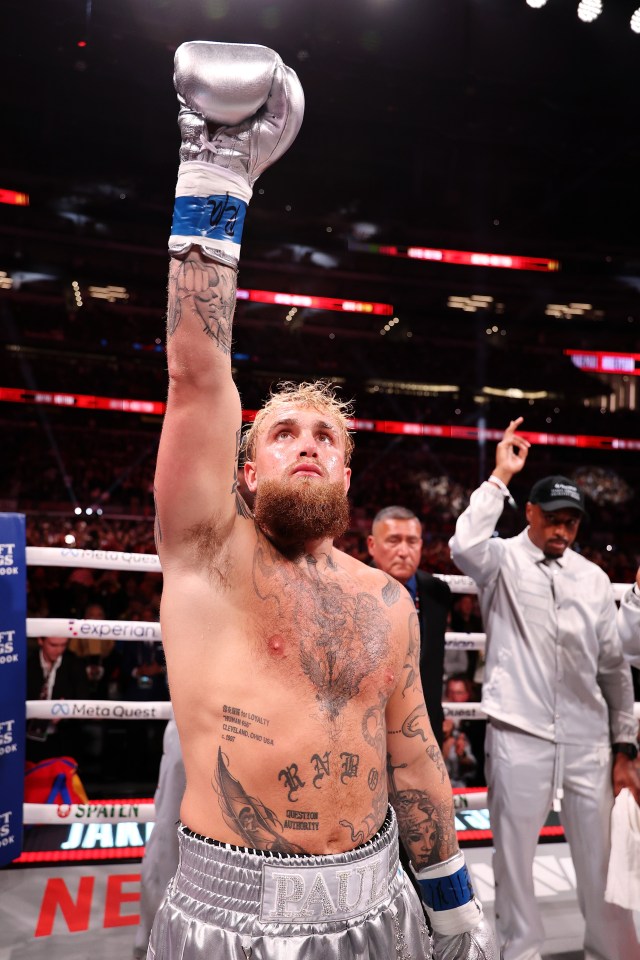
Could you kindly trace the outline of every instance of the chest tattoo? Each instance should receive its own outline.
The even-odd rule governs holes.
[[[253,567],[253,584],[256,595],[265,605],[264,615],[260,610],[260,620],[267,640],[272,633],[285,634],[296,640],[300,669],[316,689],[316,698],[331,719],[336,719],[346,704],[357,694],[364,679],[383,664],[388,656],[391,627],[380,602],[370,592],[345,590],[336,574],[337,567],[333,562],[320,572],[318,563],[314,561],[296,563],[285,560],[267,541],[260,541],[255,549]]]

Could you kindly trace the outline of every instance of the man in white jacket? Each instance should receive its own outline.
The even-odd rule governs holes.
[[[511,422],[497,448],[495,472],[473,493],[469,506],[459,518],[450,544],[456,565],[476,581],[487,635],[486,662],[482,704],[487,715],[486,766],[491,822],[495,843],[496,919],[505,960],[541,960],[544,933],[536,903],[532,868],[539,832],[551,807],[559,811],[576,870],[579,905],[586,921],[585,960],[636,960],[640,953],[631,913],[603,901],[610,844],[610,815],[615,794],[628,785],[640,800],[640,790],[633,770],[637,724],[633,716],[633,693],[630,670],[625,662],[615,623],[616,612],[611,585],[603,571],[571,549],[584,514],[584,497],[575,483],[566,477],[546,477],[534,484],[526,506],[527,527],[516,537],[504,540],[494,535],[512,477],[523,469],[531,444],[516,432],[523,418]]]
[[[624,595],[621,601],[617,616],[617,624],[623,646],[624,653],[630,665],[640,669],[640,567],[636,574],[636,581]]]

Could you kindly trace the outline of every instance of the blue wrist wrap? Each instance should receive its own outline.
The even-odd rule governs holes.
[[[450,875],[426,879],[418,878],[423,901],[427,906],[436,911],[446,911],[462,906],[472,900],[474,896],[470,877],[465,864],[460,869]]]
[[[171,236],[200,237],[211,240],[231,242],[240,245],[247,207],[247,203],[226,193],[221,195],[211,195],[207,197],[179,196],[175,198]]]

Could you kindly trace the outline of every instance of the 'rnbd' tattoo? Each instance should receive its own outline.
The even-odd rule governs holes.
[[[340,756],[342,763],[340,779],[343,784],[348,780],[358,777],[359,755],[346,752],[342,752]]]
[[[316,789],[320,789],[317,782],[330,775],[329,761],[330,755],[330,751],[326,751],[322,757],[316,753],[311,757],[310,761],[314,766],[316,772],[314,778],[313,776],[312,784]]]
[[[285,780],[285,785],[288,791],[288,798],[289,802],[296,802],[298,798],[293,795],[305,786],[305,781],[302,781],[299,775],[297,764],[293,763],[291,765],[282,769],[278,775],[278,780]]]

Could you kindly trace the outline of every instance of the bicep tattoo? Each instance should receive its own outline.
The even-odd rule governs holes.
[[[413,692],[417,688],[420,675],[419,665],[420,661],[420,627],[418,614],[414,611],[410,614],[408,627],[409,631],[409,642],[405,662],[402,669],[406,671],[405,683],[402,693],[403,698],[407,691]]]

